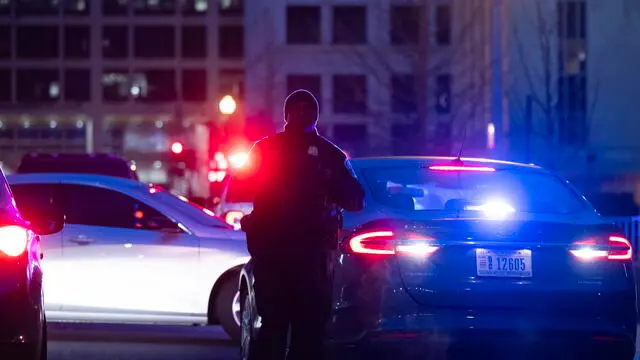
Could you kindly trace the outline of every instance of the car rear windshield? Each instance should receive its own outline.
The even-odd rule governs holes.
[[[376,202],[395,209],[411,211],[449,211],[474,210],[493,201],[507,204],[514,211],[528,213],[553,214],[569,214],[583,211],[590,206],[573,188],[554,175],[532,170],[523,169],[487,171],[438,171],[423,167],[363,168],[363,177]]]

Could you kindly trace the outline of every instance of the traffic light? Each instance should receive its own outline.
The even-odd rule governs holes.
[[[172,153],[177,155],[182,153],[184,151],[184,147],[182,143],[177,141],[172,143],[170,149]]]
[[[192,170],[196,168],[197,163],[196,154],[193,149],[186,148],[182,142],[176,141],[171,144],[170,149],[170,160],[173,167],[180,169],[185,169]]]

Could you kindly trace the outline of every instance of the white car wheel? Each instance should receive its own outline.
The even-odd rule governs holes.
[[[236,293],[232,302],[232,313],[235,321],[238,326],[241,326],[241,318],[242,314],[241,303],[240,291],[236,292]]]
[[[217,318],[225,331],[234,341],[239,342],[241,337],[241,331],[240,327],[241,323],[240,314],[240,304],[238,284],[237,278],[233,277],[226,280],[222,285],[214,304]]]

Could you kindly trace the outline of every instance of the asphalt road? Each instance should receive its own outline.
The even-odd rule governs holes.
[[[49,360],[229,360],[239,360],[239,351],[237,346],[232,343],[220,327],[203,327],[148,325],[89,324],[49,323]],[[640,287],[640,273],[637,278]],[[638,265],[635,272],[640,272]]]
[[[239,351],[237,346],[232,343],[220,327],[202,327],[147,325],[84,324],[49,323],[49,360],[229,360],[239,360]]]

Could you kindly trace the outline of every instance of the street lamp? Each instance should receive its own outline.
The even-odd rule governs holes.
[[[219,104],[219,108],[220,112],[224,115],[229,115],[233,114],[236,110],[237,106],[236,102],[232,96],[230,95],[226,95],[220,100]]]

